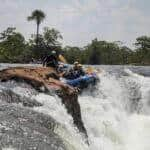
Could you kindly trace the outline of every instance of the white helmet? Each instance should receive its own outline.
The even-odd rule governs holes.
[[[55,52],[54,50],[50,53],[55,54],[56,54],[56,50]]]

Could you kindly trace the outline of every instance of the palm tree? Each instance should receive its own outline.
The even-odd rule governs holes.
[[[37,26],[36,39],[36,45],[38,45],[39,29],[39,26],[44,19],[46,15],[45,14],[43,11],[39,10],[34,10],[31,15],[32,16],[28,16],[27,19],[29,21],[33,21],[34,20],[36,22]]]

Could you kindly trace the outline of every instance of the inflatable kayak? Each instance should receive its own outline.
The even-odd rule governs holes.
[[[92,74],[88,74],[72,80],[66,80],[66,84],[71,85],[69,86],[77,87],[81,89],[87,88],[89,85],[95,85],[98,80],[99,80],[96,74],[94,73]]]

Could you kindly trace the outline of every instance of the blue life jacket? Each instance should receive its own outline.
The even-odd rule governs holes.
[[[78,78],[71,80],[67,80],[66,83],[74,87],[79,87],[83,85],[87,85],[91,83],[91,84],[95,82],[96,78],[96,77],[93,73],[92,75],[88,75],[82,76]]]

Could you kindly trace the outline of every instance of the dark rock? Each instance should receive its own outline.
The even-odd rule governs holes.
[[[73,118],[75,124],[81,133],[82,132],[87,138],[87,133],[83,123],[82,120],[81,115],[80,106],[78,102],[78,95],[77,90],[55,79],[48,75],[52,74],[56,76],[58,76],[58,75],[54,69],[50,68],[36,67],[37,68],[30,67],[26,68],[22,67],[16,67],[14,68],[10,68],[3,70],[0,71],[0,80],[3,82],[11,80],[14,80],[18,82],[25,82],[31,85],[37,90],[43,92],[47,92],[45,93],[51,94],[51,91],[55,92],[62,100],[62,102],[65,106],[69,114],[71,114]]]
[[[32,111],[32,110],[26,108],[26,109],[19,107],[14,106],[10,104],[0,103],[0,149],[10,147],[19,150],[25,150],[29,149],[34,150],[59,150],[57,149],[65,150],[66,148],[62,140],[58,135],[54,133],[55,130],[59,125],[54,119],[46,115]]]
[[[43,105],[35,100],[33,100],[29,98],[23,97],[19,95],[8,89],[9,90],[4,90],[0,91],[0,100],[3,101],[7,102],[8,103],[18,103],[16,104],[21,103],[24,105],[22,106],[33,107],[41,106]]]
[[[73,92],[71,93],[65,92],[65,89],[64,89],[60,91],[57,91],[58,96],[61,97],[62,101],[62,102],[65,106],[67,110],[68,113],[72,115],[75,126],[76,125],[80,132],[84,133],[84,134],[87,139],[87,133],[82,121],[81,117],[81,113],[80,106],[78,100],[78,96],[77,94]]]

